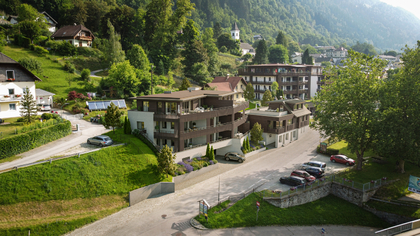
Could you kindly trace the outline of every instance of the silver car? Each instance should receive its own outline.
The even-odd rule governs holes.
[[[229,161],[230,160],[236,160],[240,163],[243,163],[241,162],[245,161],[245,156],[239,154],[235,152],[229,152],[225,154],[225,160]]]
[[[98,135],[100,136],[91,137],[93,138],[88,138],[87,141],[88,144],[92,144],[97,145],[102,147],[104,146],[108,146],[113,144],[113,140],[108,136],[104,135]]]

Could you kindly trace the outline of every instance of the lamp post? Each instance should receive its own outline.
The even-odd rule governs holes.
[[[151,93],[153,96],[153,69],[154,65],[152,63],[151,65]]]

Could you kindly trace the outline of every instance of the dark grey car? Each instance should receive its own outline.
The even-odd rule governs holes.
[[[230,160],[235,160],[239,162],[239,163],[243,163],[241,162],[245,161],[245,156],[239,154],[235,152],[229,152],[225,154],[225,160],[229,161]]]
[[[87,141],[88,144],[92,144],[100,146],[108,146],[113,144],[113,140],[109,137],[105,135],[98,135],[100,136],[91,137],[93,138],[88,138]]]
[[[292,186],[302,186],[306,184],[306,180],[303,178],[295,176],[284,176],[286,177],[281,177],[279,181],[283,184],[286,184]]]

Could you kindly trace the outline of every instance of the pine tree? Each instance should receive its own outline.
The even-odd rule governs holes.
[[[167,174],[166,175],[168,178],[168,174],[173,174],[175,170],[176,166],[174,160],[176,159],[176,155],[174,154],[173,156],[172,151],[173,150],[166,145],[165,145],[162,149],[157,156],[158,166],[158,171],[163,174]]]
[[[207,143],[206,154],[205,156],[209,158],[210,158],[210,147],[209,143]]]
[[[108,46],[106,49],[106,54],[107,62],[108,62],[110,66],[115,63],[116,64],[122,62],[124,62],[125,58],[125,54],[122,48],[120,41],[120,35],[118,35],[115,31],[114,27],[108,19],[107,25],[109,29],[108,31],[109,35]]]
[[[263,39],[264,40],[260,40],[258,46],[256,50],[256,54],[253,61],[254,64],[266,64],[268,61],[268,49],[266,43],[267,42]]]
[[[111,103],[108,107],[105,116],[105,121],[103,124],[107,129],[110,127],[112,127],[113,131],[115,131],[114,128],[117,127],[121,126],[120,118],[123,114],[123,112],[119,110],[119,109],[115,104],[111,102]]]
[[[281,31],[279,31],[279,32],[276,39],[276,44],[278,44],[283,45],[286,49],[288,46],[288,40],[285,34]]]
[[[211,160],[215,160],[214,151],[213,146],[211,146],[210,154],[210,158]]]
[[[186,90],[190,87],[191,87],[191,84],[189,80],[187,79],[189,78],[184,78],[180,87],[179,86],[179,91]]]
[[[131,134],[131,127],[130,122],[128,118],[128,116],[125,117],[124,128],[124,133],[127,134]]]
[[[20,114],[23,118],[25,122],[26,123],[30,123],[34,120],[37,113],[36,101],[35,101],[33,96],[28,88],[27,87],[24,91],[22,101],[22,109],[20,110]]]

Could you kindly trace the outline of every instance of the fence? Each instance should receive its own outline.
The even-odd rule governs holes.
[[[388,228],[378,231],[375,232],[375,234],[388,235],[393,235],[398,234],[402,232],[408,231],[413,229],[420,228],[420,219],[418,220],[417,220],[405,223]]]
[[[256,189],[257,189],[269,181],[263,181],[263,182],[254,187],[249,188],[249,189],[244,191],[240,193],[235,195],[231,195],[221,199],[219,199],[218,203],[214,206],[210,207],[212,208],[219,205],[224,202],[228,200],[229,200],[232,202],[236,202],[246,197],[252,193],[254,193]]]
[[[12,167],[7,169],[1,170],[0,169],[0,174],[8,172],[13,170],[17,170],[23,168],[31,166],[45,163],[49,162],[50,164],[54,161],[55,161],[68,158],[71,157],[76,156],[80,157],[80,155],[89,153],[101,150],[103,148],[100,148],[80,153],[76,153],[60,157],[48,159],[48,160],[41,161],[25,164]],[[112,145],[112,147],[124,145],[127,145],[123,143],[124,144],[120,144]]]
[[[149,138],[146,134],[141,131],[143,130],[136,129],[132,131],[132,134],[136,137],[143,141],[147,146],[149,146],[156,155],[160,152],[160,147],[154,143],[154,141]]]

